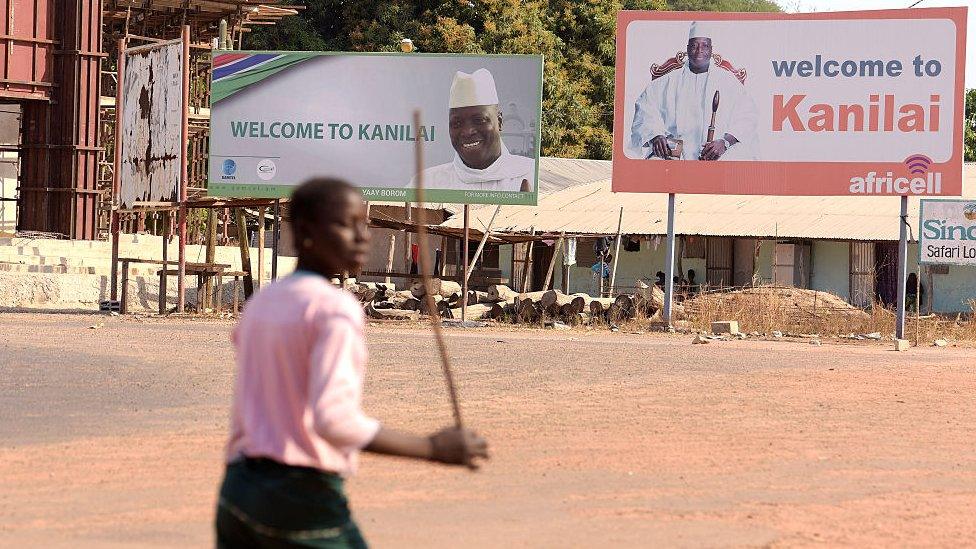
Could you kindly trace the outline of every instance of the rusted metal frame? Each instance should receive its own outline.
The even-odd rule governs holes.
[[[89,51],[79,50],[54,50],[53,53],[55,55],[73,55],[83,57],[87,57],[106,58],[109,56],[107,54],[100,52]]]
[[[31,144],[29,145],[22,145],[16,149],[19,150],[43,149],[58,150],[77,150],[95,152],[99,152],[105,149],[103,147],[63,144]]]
[[[19,192],[38,192],[47,193],[58,192],[82,194],[101,194],[103,191],[96,189],[81,189],[75,188],[53,187],[18,187]]]
[[[37,81],[37,43],[31,43],[31,81]],[[32,39],[38,39],[38,23],[39,17],[36,15],[39,14],[38,5],[39,0],[34,0],[34,10],[35,16],[33,19]],[[8,51],[12,44],[12,41],[8,41],[7,44]],[[13,2],[12,0],[8,0],[8,4]]]
[[[36,87],[53,88],[58,86],[53,83],[43,81],[31,80],[20,80],[4,78],[0,78],[0,83],[11,84],[16,84],[28,86]]]
[[[31,101],[49,103],[51,100],[49,96],[39,94],[42,92],[29,92],[13,91],[4,89],[2,92],[4,99],[22,99]]]
[[[178,297],[177,310],[182,313],[185,309],[185,286],[186,262],[185,251],[186,245],[188,166],[187,142],[188,134],[189,70],[189,58],[190,30],[189,26],[184,26],[182,36],[183,45],[182,62],[182,117],[181,140],[182,145],[181,158],[181,167],[179,191],[179,262]]]
[[[13,2],[9,0],[6,3],[6,8],[4,16],[4,35],[9,36],[11,32],[12,22],[12,10]],[[3,78],[6,79],[9,77],[10,63],[5,61],[3,64]],[[11,56],[10,53],[11,43],[8,41],[6,45],[6,54],[9,60]]]
[[[133,55],[177,44],[183,43],[183,38],[178,39],[166,40],[160,40],[152,39],[153,43],[128,48],[124,51],[126,55]]]
[[[4,33],[5,34],[0,34],[0,40],[5,40],[9,42],[15,42],[39,44],[52,45],[57,45],[61,42],[57,40],[51,39],[40,38],[35,35],[34,37],[27,37],[12,35]],[[37,27],[37,19],[35,19],[35,30]],[[35,0],[35,7],[36,5],[38,0]]]

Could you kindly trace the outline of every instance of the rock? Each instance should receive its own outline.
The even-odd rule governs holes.
[[[744,340],[748,337],[745,333],[739,332],[734,335],[740,340]]]
[[[701,335],[697,335],[692,341],[692,344],[705,344],[709,343],[709,339]]]
[[[933,342],[933,346],[940,347],[944,347],[948,346],[948,341],[944,339],[938,339]]]
[[[822,344],[820,340],[819,340],[814,339],[810,341],[810,345],[817,346],[821,346]]]
[[[558,321],[553,321],[555,322],[552,322],[551,328],[557,330],[568,330],[572,328],[568,325],[562,322]]]
[[[752,337],[759,337],[761,334],[759,332],[755,331],[752,332],[751,331],[749,335]]]
[[[779,331],[773,331],[771,335],[775,338],[781,338],[783,337],[783,333]]]
[[[881,340],[882,336],[880,332],[872,332],[874,333],[864,334],[860,335],[865,339],[874,340]]]
[[[734,335],[739,333],[738,321],[716,321],[711,323],[711,330],[713,334],[718,335],[727,333]]]

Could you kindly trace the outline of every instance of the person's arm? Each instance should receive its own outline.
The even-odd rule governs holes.
[[[655,155],[662,158],[668,158],[670,151],[667,146],[664,136],[667,132],[665,122],[660,110],[660,86],[651,83],[644,91],[635,102],[635,113],[631,130],[631,138],[633,146],[637,149],[645,147],[650,147]]]
[[[415,435],[381,427],[374,438],[364,449],[373,453],[439,462],[444,464],[463,465],[477,469],[476,459],[485,459],[489,457],[485,440],[472,431],[466,429],[448,428],[425,437]]]
[[[353,351],[361,336],[353,320],[341,315],[334,315],[326,319],[318,319],[319,334],[312,354],[309,376],[309,404],[312,410],[314,429],[330,444],[344,451],[363,449],[376,453],[476,467],[475,459],[488,457],[486,441],[470,430],[446,429],[425,437],[400,432],[382,427],[376,420],[367,416],[361,409],[361,383],[354,366]]]

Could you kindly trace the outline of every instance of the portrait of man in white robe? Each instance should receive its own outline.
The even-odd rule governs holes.
[[[449,104],[449,126],[448,131],[455,153],[453,161],[425,169],[423,175],[425,188],[435,190],[445,189],[483,191],[505,191],[530,192],[535,191],[536,159],[512,154],[502,140],[503,114],[499,107],[499,101],[493,76],[487,69],[481,68],[470,74],[459,71],[455,74],[451,88]],[[412,178],[410,187],[416,187],[416,178]]]
[[[686,50],[663,63],[651,65],[651,80],[637,100],[626,152],[628,157],[646,159],[718,160],[755,160],[759,158],[759,146],[757,132],[757,109],[745,86],[746,70],[736,68],[726,59],[714,53],[710,27],[704,22],[693,22],[691,26]],[[717,91],[718,97],[713,136],[711,140],[707,138]]]

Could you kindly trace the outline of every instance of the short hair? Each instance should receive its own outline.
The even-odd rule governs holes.
[[[358,189],[347,181],[338,178],[318,177],[306,181],[297,187],[291,195],[290,210],[291,223],[294,226],[300,223],[315,223],[321,217],[331,218],[336,214],[335,206],[343,195],[350,192],[359,193]]]

